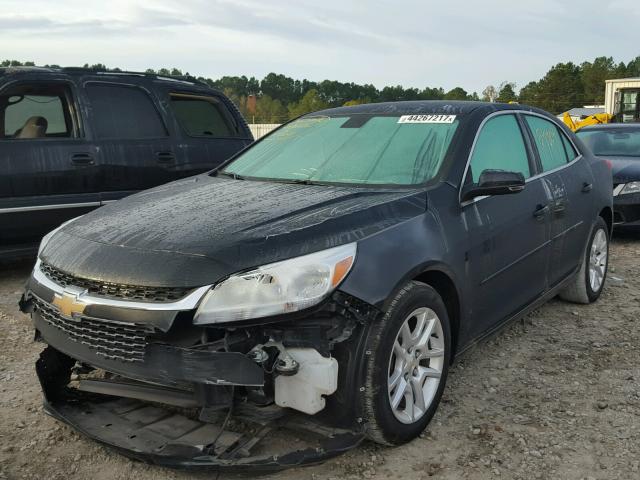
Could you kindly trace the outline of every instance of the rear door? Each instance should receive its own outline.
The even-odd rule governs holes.
[[[251,134],[237,111],[226,98],[210,93],[175,90],[166,93],[170,111],[174,117],[179,138],[178,154],[179,160],[176,168],[181,176],[193,175],[216,167],[242,149],[253,141]]]
[[[77,90],[73,81],[60,79],[50,81],[38,79],[32,81],[25,79],[10,83],[0,90],[0,225],[0,248],[7,250],[9,245],[14,246],[37,243],[43,235],[66,220],[87,212],[99,205],[99,193],[100,189],[96,148],[85,139],[84,127],[77,101]]]
[[[470,245],[468,262],[470,278],[473,284],[472,292],[473,316],[472,337],[479,335],[500,321],[517,312],[545,291],[547,286],[548,253],[550,229],[550,193],[538,176],[534,157],[527,138],[523,134],[523,126],[517,115],[509,112],[491,116],[481,128],[474,145],[465,182],[477,182],[483,170],[495,169],[522,173],[526,180],[525,189],[517,194],[482,197],[463,205],[464,219],[469,233]]]
[[[176,179],[174,172],[176,153],[166,125],[158,107],[157,100],[151,91],[142,85],[111,82],[87,81],[84,89],[88,102],[88,109],[91,129],[100,153],[103,170],[104,186],[102,194],[102,201],[116,200],[140,190],[146,189]]]
[[[573,272],[581,260],[591,226],[590,220],[593,216],[591,195],[594,179],[586,159],[580,156],[570,140],[558,125],[544,117],[527,114],[523,118],[532,137],[544,181],[548,184],[553,196],[551,207],[552,218],[551,227],[551,242],[549,279],[552,287]]]

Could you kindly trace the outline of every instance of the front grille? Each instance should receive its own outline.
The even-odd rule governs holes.
[[[159,302],[159,303],[176,301],[186,296],[192,290],[188,288],[154,287],[128,285],[92,280],[76,277],[43,262],[40,266],[42,273],[55,283],[63,287],[74,286],[88,290],[91,294],[100,296],[132,301]]]
[[[71,320],[64,317],[52,306],[34,297],[34,308],[48,324],[66,333],[71,340],[85,345],[98,355],[108,359],[130,362],[143,362],[144,358],[148,331],[145,325],[133,323],[125,323],[81,317],[77,320]]]

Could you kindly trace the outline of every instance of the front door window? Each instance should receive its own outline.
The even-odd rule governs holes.
[[[0,94],[0,140],[34,140],[54,138],[73,138],[78,136],[77,128],[74,124],[70,100],[71,96],[68,87],[63,84],[48,84],[21,85],[4,91]]]

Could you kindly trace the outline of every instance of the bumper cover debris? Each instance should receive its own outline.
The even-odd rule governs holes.
[[[133,459],[164,466],[227,470],[275,471],[291,467],[318,463],[340,454],[359,445],[364,437],[364,431],[332,428],[317,422],[311,417],[276,408],[245,405],[234,405],[229,422],[225,421],[227,410],[221,410],[219,422],[202,421],[188,410],[137,400],[81,391],[68,385],[75,360],[49,346],[44,350],[36,364],[36,370],[43,389],[45,412],[68,424],[88,437]]]

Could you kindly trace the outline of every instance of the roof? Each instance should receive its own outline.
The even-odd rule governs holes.
[[[605,107],[577,107],[571,109],[567,112],[570,116],[575,117],[590,116],[596,114],[605,112]]]
[[[631,77],[629,78],[610,79],[604,81],[607,83],[616,82],[632,81],[636,81],[640,82],[640,77]]]
[[[162,81],[173,82],[181,82],[210,87],[204,82],[194,77],[186,76],[159,75],[153,73],[129,71],[117,71],[97,70],[89,68],[77,67],[63,67],[59,68],[47,67],[0,67],[0,76],[4,75],[30,73],[45,74],[62,74],[76,76],[81,76],[92,75],[110,77],[125,77],[130,76],[149,78]]]
[[[479,109],[483,108],[489,111],[506,110],[522,110],[542,112],[542,111],[525,105],[515,104],[494,103],[474,101],[421,100],[419,101],[401,101],[395,102],[373,103],[344,107],[339,107],[315,112],[309,115],[336,115],[359,114],[433,114],[462,115],[467,114]]]

